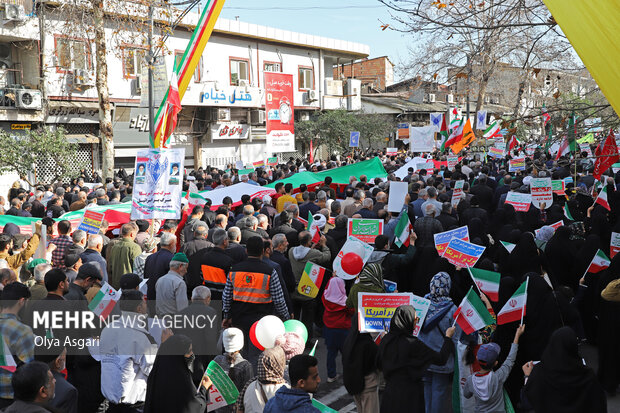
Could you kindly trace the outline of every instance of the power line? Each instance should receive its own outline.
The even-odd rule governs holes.
[[[275,10],[298,11],[311,10],[331,10],[354,9],[366,9],[381,8],[384,6],[377,5],[373,6],[353,5],[348,6],[335,6],[331,7],[325,6],[319,6],[285,7],[224,7],[224,9],[229,10],[245,10],[252,11]]]

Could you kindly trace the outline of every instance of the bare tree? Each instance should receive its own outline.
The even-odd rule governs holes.
[[[517,93],[509,99],[513,104],[515,116],[524,107],[522,99],[534,68],[542,66],[564,68],[576,66],[571,45],[558,29],[556,23],[541,0],[483,0],[475,2],[468,0],[379,0],[390,9],[394,23],[389,25],[391,29],[412,35],[416,39],[418,46],[411,49],[411,61],[405,65],[409,72],[427,78],[440,79],[446,82],[466,82],[465,88],[468,99],[475,96],[476,104],[475,111],[479,111],[484,101],[490,79],[504,65],[523,69],[518,73],[519,80]]]
[[[149,45],[148,40],[151,23],[148,18],[149,7],[154,8],[155,35],[152,46],[157,53],[170,53],[165,47],[165,38],[170,34],[177,23],[196,3],[192,2],[187,10],[177,9],[170,3],[142,0],[131,1],[119,0],[85,0],[61,1],[50,4],[41,2],[41,7],[45,8],[46,24],[41,26],[42,31],[53,26],[54,31],[76,37],[87,39],[87,50],[85,59],[89,59],[94,46],[95,64],[95,87],[97,92],[99,107],[99,131],[102,144],[102,174],[104,178],[113,176],[114,162],[114,141],[112,121],[112,108],[109,96],[108,69],[107,57],[112,54],[122,59],[123,46],[129,44],[144,48],[138,61],[140,66],[152,63],[152,59],[147,59]],[[137,66],[136,71],[141,69]]]

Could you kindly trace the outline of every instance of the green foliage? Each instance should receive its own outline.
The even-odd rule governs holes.
[[[0,131],[0,173],[16,171],[19,175],[26,177],[31,172],[36,172],[37,168],[53,172],[55,179],[63,179],[77,174],[82,166],[77,160],[77,153],[78,145],[67,142],[64,129],[60,128],[53,130],[46,127],[39,130],[30,130],[23,134],[10,134],[4,131]]]
[[[363,112],[349,112],[343,109],[321,112],[313,120],[296,122],[295,127],[296,137],[307,144],[313,139],[316,146],[323,144],[328,146],[330,154],[337,150],[341,153],[349,151],[349,135],[351,131],[360,131],[360,148],[368,148],[388,137],[395,129],[395,124],[391,117],[377,114],[367,114]]]

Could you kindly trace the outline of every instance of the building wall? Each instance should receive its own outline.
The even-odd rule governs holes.
[[[366,59],[352,63],[354,64],[341,62],[341,64],[333,68],[333,77],[337,79],[342,77],[347,78],[353,77],[362,81],[362,85],[369,86],[382,91],[388,86],[392,84],[394,80],[393,65],[386,56],[372,59]]]

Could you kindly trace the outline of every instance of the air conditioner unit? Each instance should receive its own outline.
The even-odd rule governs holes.
[[[318,99],[316,90],[308,90],[306,93],[306,99],[308,102],[312,102],[317,100]]]
[[[15,90],[16,95],[15,97],[16,107],[23,109],[31,109],[38,110],[42,109],[42,96],[40,90],[20,89]]]
[[[265,111],[263,110],[258,109],[254,110],[250,110],[250,121],[251,125],[261,125],[265,123],[266,121]]]
[[[4,17],[5,20],[14,21],[24,21],[26,18],[24,7],[23,5],[15,4],[5,4]]]
[[[73,83],[74,87],[94,86],[94,79],[93,73],[87,70],[83,69],[73,69]]]
[[[244,88],[245,93],[249,93],[249,89],[250,85],[248,81],[246,80],[240,80],[239,82],[239,86],[243,88]]]
[[[336,96],[342,96],[343,94],[343,84],[342,80],[334,80],[326,79],[326,93],[327,95]]]
[[[231,117],[230,108],[218,108],[217,111],[217,120],[218,122],[225,121],[230,121]]]
[[[448,94],[447,97],[447,103],[454,103],[454,95],[452,94]]]
[[[428,100],[430,103],[434,103],[436,100],[436,95],[434,94],[429,94],[428,96]]]
[[[136,95],[141,94],[142,90],[141,89],[141,80],[142,80],[140,75],[135,75],[137,76],[133,79],[132,80],[132,89],[133,93],[132,94]]]

